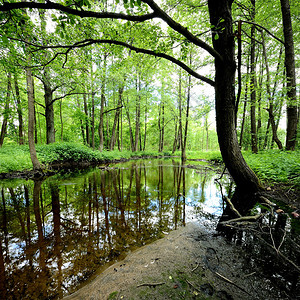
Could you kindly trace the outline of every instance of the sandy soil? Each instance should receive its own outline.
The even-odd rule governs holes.
[[[171,299],[277,299],[275,287],[271,287],[259,277],[259,273],[248,268],[244,261],[242,250],[228,244],[222,237],[214,235],[214,232],[197,223],[190,223],[185,226],[169,233],[163,238],[132,252],[123,260],[112,265],[92,281],[73,294],[64,298],[65,300],[94,299]]]

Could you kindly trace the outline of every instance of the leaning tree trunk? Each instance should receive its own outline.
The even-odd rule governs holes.
[[[220,20],[224,20],[220,32],[213,32],[212,36],[214,49],[222,55],[222,59],[215,58],[215,95],[217,132],[219,144],[223,160],[231,175],[236,184],[236,189],[232,201],[241,214],[245,214],[252,206],[256,202],[255,195],[261,188],[258,178],[246,163],[242,155],[237,138],[235,123],[235,72],[236,68],[234,46],[234,36],[232,26],[232,19],[231,10],[232,0],[208,0],[208,4],[210,16],[211,27],[218,28]],[[225,210],[230,214],[229,208]]]
[[[285,53],[285,63],[287,82],[287,94],[288,98],[287,111],[287,125],[286,146],[286,150],[295,150],[296,144],[297,131],[298,115],[297,108],[296,85],[295,58],[293,37],[293,33],[291,21],[290,8],[289,0],[281,0],[281,6],[283,25]]]

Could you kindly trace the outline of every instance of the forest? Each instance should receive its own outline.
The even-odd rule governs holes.
[[[142,151],[142,150],[173,151],[185,148],[191,150],[214,150],[219,148],[215,131],[214,67],[213,60],[217,55],[210,45],[211,33],[215,42],[220,41],[220,36],[224,31],[225,19],[220,18],[215,25],[210,22],[206,2],[180,1],[168,1],[160,8],[154,8],[152,1],[95,2],[83,1],[21,3],[4,1],[1,7],[1,127],[0,146],[12,143],[26,144],[30,138],[28,132],[30,107],[28,97],[33,97],[34,142],[39,144],[52,143],[56,141],[75,141],[88,145],[94,149]],[[278,17],[281,13],[280,1],[234,1],[232,9],[233,26],[231,35],[236,45],[234,55],[237,59],[237,75],[234,81],[236,97],[236,128],[240,147],[256,152],[260,150],[277,148],[295,151],[297,138],[298,108],[296,84],[295,80],[299,64],[299,7],[294,0],[289,8],[289,20],[293,33],[288,41],[285,32],[291,32]],[[292,60],[293,78],[285,70]],[[169,16],[160,16],[164,10]]]
[[[249,295],[266,299],[292,299],[299,294],[299,263],[300,171],[299,126],[300,8],[298,0],[42,0],[29,1],[0,0],[0,182],[1,192],[0,213],[0,296],[4,299],[14,299],[25,295],[31,299],[57,299],[72,293],[99,268],[128,252],[188,223],[189,218],[209,224],[238,246],[242,245],[248,253],[243,266],[245,274],[235,270],[237,283],[229,280],[230,270],[223,276],[219,273],[231,264],[238,269],[231,249],[222,268],[211,266],[215,262],[222,264],[215,251],[228,251],[215,240],[203,250],[205,275],[199,273],[196,277],[206,279],[213,274],[220,282],[215,286],[223,287],[225,281],[237,289],[230,298],[231,290],[224,287],[225,291],[213,289],[217,299],[248,299]],[[177,293],[174,299],[193,299],[213,287],[203,284],[197,289],[190,281],[181,278],[171,289],[170,293]],[[195,238],[195,229],[186,229],[196,241],[207,242],[205,235],[212,236],[209,229]],[[162,282],[145,285],[153,288],[166,284]],[[256,282],[266,282],[260,291]],[[113,292],[107,299],[118,299]],[[175,279],[172,273],[166,280]],[[185,298],[187,292],[194,294]]]

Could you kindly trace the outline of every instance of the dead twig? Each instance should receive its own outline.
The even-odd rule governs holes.
[[[195,267],[190,271],[193,272],[200,266],[200,265],[198,262]]]
[[[260,215],[250,216],[240,216],[239,218],[231,219],[227,221],[219,222],[222,224],[234,223],[238,222],[249,221],[255,221],[262,217],[265,214],[258,214]]]
[[[186,279],[186,282],[195,290],[200,293],[201,293],[201,290],[200,290],[193,285],[190,281]]]
[[[242,291],[250,296],[252,295],[246,291],[246,290],[235,283],[229,279],[217,272],[215,272],[211,270],[212,272],[220,278],[224,280],[226,282],[231,284]]]

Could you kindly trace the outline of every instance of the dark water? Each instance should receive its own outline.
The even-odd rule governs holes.
[[[61,297],[70,293],[96,271],[121,258],[130,250],[141,246],[163,236],[164,233],[183,225],[190,220],[206,214],[218,216],[222,213],[222,203],[219,188],[214,181],[216,173],[205,167],[197,170],[182,166],[171,160],[147,160],[114,165],[104,169],[98,168],[85,173],[69,174],[52,177],[42,182],[19,180],[1,182],[0,213],[1,238],[0,249],[0,289],[4,298],[11,299],[52,299]],[[231,182],[224,177],[224,185]]]
[[[84,283],[116,260],[121,259],[130,251],[161,237],[167,232],[192,221],[203,224],[206,231],[213,231],[223,210],[223,203],[220,190],[222,185],[222,194],[231,196],[232,183],[227,176],[222,176],[221,186],[213,180],[220,176],[211,166],[205,165],[192,168],[171,160],[141,160],[69,174],[53,176],[43,181],[28,181],[22,180],[0,181],[0,299],[57,299],[73,292]],[[245,226],[233,225],[235,232],[232,236],[230,243],[235,243],[240,250],[244,262],[240,275],[249,274],[260,274],[260,278],[266,289],[274,289],[275,299],[299,299],[300,289],[299,279],[300,251],[300,227],[299,220],[290,218],[291,207],[283,207],[284,213],[279,214],[258,204],[253,210],[251,214],[266,214],[259,221]]]

